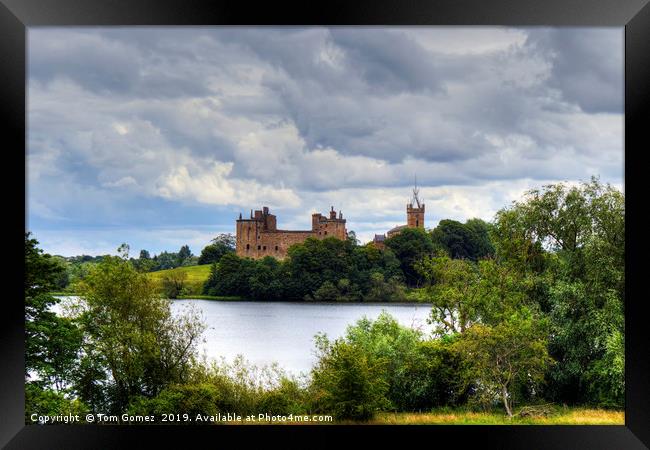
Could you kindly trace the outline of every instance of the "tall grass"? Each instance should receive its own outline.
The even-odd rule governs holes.
[[[556,407],[548,417],[529,417],[523,418],[515,416],[511,420],[504,413],[490,412],[479,412],[460,409],[443,409],[430,412],[414,413],[378,413],[375,419],[368,423],[375,424],[429,425],[435,424],[454,425],[624,425],[624,411],[619,411],[583,408],[566,408]]]

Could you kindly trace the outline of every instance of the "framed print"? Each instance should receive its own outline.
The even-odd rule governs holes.
[[[287,431],[296,443],[339,442],[354,431],[361,439],[410,438],[507,448],[645,448],[650,445],[648,336],[641,295],[646,243],[642,236],[642,137],[650,94],[650,8],[647,1],[519,1],[339,2],[288,8],[267,4],[256,7],[231,2],[1,1],[2,115],[9,160],[5,177],[8,219],[13,223],[2,339],[3,371],[0,442],[10,448],[121,446],[158,437],[181,446],[190,437],[213,439],[283,438]],[[24,275],[23,294],[14,273]],[[24,233],[24,253],[19,248],[18,233]]]

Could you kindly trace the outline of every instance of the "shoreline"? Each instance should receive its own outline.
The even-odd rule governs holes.
[[[413,301],[387,302],[365,302],[361,301],[351,302],[324,302],[297,300],[256,300],[235,296],[218,296],[200,295],[188,295],[180,296],[174,299],[167,299],[170,300],[203,300],[227,302],[238,302],[249,303],[253,302],[260,303],[282,303],[303,304],[326,305],[384,305],[407,306],[417,305],[430,306],[433,304],[429,302]],[[78,296],[80,293],[54,292],[48,294],[57,297],[63,297]]]
[[[329,302],[303,301],[297,300],[293,301],[289,300],[262,300],[240,299],[214,298],[201,298],[197,296],[184,296],[169,300],[200,300],[221,301],[225,301],[249,303],[285,303],[294,304],[317,305],[353,305],[384,306],[412,306],[417,305],[428,306],[432,306],[432,303],[420,302]],[[202,296],[206,297],[210,296]]]

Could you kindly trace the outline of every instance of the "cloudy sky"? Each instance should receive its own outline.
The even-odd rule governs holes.
[[[362,242],[405,221],[405,208],[415,174],[425,202],[427,227],[434,227],[440,219],[465,220],[476,216],[490,221],[496,211],[521,196],[525,190],[551,182],[588,180],[592,174],[623,189],[623,28],[467,28],[451,27],[361,28],[114,27],[108,28],[28,28],[28,102],[27,225],[47,252],[64,255],[115,253],[121,242],[128,242],[135,257],[143,247],[154,253],[188,244],[196,255],[218,232],[234,232],[235,217],[266,204],[278,217],[278,226],[285,229],[309,229],[311,212],[340,209]]]

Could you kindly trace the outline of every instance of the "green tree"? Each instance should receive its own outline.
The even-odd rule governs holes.
[[[464,226],[472,232],[472,247],[474,251],[472,259],[479,259],[493,256],[495,254],[495,250],[490,238],[490,234],[492,227],[492,225],[478,218],[474,218],[466,221]]]
[[[192,311],[178,316],[172,316],[168,300],[157,297],[154,285],[146,275],[136,271],[129,261],[115,257],[106,257],[92,270],[81,286],[81,321],[85,335],[85,353],[93,356],[95,361],[100,361],[110,375],[107,388],[110,392],[111,412],[123,412],[131,400],[139,396],[153,397],[168,385],[185,381],[192,361],[195,356],[196,346],[204,327],[197,313]]]
[[[270,256],[266,256],[252,264],[248,280],[250,294],[251,298],[259,300],[283,300],[285,288],[282,280],[284,279],[282,272],[284,268],[278,260]]]
[[[418,331],[400,326],[398,322],[386,312],[382,312],[376,320],[370,320],[364,317],[348,328],[345,337],[345,342],[361,350],[361,353],[367,357],[369,361],[381,363],[377,366],[382,368],[381,375],[383,380],[387,387],[386,398],[391,402],[383,406],[398,409],[409,408],[413,392],[408,377],[412,374],[408,369],[417,357],[421,335]]]
[[[155,264],[151,270],[162,270],[171,269],[179,266],[179,259],[178,254],[164,251],[157,255],[155,255],[153,259]]]
[[[308,238],[301,244],[292,245],[288,250],[287,273],[290,279],[289,283],[290,289],[287,290],[287,295],[295,299],[302,299],[309,295],[313,295],[327,280],[335,285],[342,278],[349,278],[353,268],[353,263],[352,259],[353,247],[350,242],[341,240],[332,237],[321,240],[313,238]]]
[[[353,244],[351,245],[355,246],[359,245],[359,239],[358,239],[355,231],[351,230],[350,229],[347,233],[347,240],[348,240]]]
[[[127,243],[123,243],[118,247],[117,251],[118,255],[125,260],[129,258],[130,247]]]
[[[25,423],[30,424],[34,423],[31,417],[35,412],[39,416],[78,415],[83,416],[89,411],[88,406],[78,399],[74,399],[67,396],[62,392],[44,388],[35,383],[27,383],[25,386]]]
[[[453,259],[469,259],[474,261],[488,256],[494,253],[493,247],[490,241],[488,232],[489,228],[488,224],[479,219],[472,219],[463,224],[457,221],[448,220],[441,220],[435,229],[431,233],[432,240],[435,245],[444,249]]]
[[[467,365],[454,344],[455,338],[424,340],[422,332],[401,325],[387,313],[382,312],[376,320],[362,318],[348,328],[344,337],[332,342],[320,334],[317,338],[317,347],[320,352],[320,359],[315,369],[316,375],[312,390],[318,404],[323,402],[333,408],[334,399],[343,404],[347,400],[369,404],[364,411],[393,409],[399,411],[425,409],[445,405],[457,404],[466,398],[469,377],[465,373]],[[352,376],[353,370],[362,372],[362,385],[357,387],[360,391],[353,392],[347,377]],[[359,362],[351,367],[351,358]],[[338,406],[352,408],[347,404]],[[321,403],[321,410],[327,411]],[[336,353],[337,345],[340,353]]]
[[[522,386],[539,386],[543,381],[545,371],[552,361],[547,352],[546,329],[546,322],[535,318],[527,309],[522,308],[494,326],[489,326],[478,323],[473,325],[464,332],[457,345],[470,366],[477,396],[483,403],[490,403],[496,399],[500,399],[508,416],[512,417],[516,394]]]
[[[422,229],[416,228],[406,228],[397,235],[385,240],[385,244],[394,254],[399,261],[407,286],[420,286],[424,280],[418,273],[415,268],[415,264],[424,257],[433,253],[434,247],[430,235]]]
[[[45,388],[53,387],[62,392],[67,385],[67,374],[76,366],[81,340],[81,334],[74,320],[58,316],[51,308],[60,301],[48,293],[55,288],[58,277],[65,270],[56,260],[37,247],[38,241],[30,237],[29,231],[25,236],[25,277],[24,281],[25,297],[25,336],[26,340],[25,357],[26,380],[30,380]]]
[[[498,261],[532,277],[527,294],[536,301],[551,320],[550,354],[561,363],[551,367],[546,394],[552,399],[576,403],[586,402],[621,406],[623,401],[624,355],[620,342],[624,342],[625,228],[625,199],[622,193],[609,185],[603,185],[597,178],[573,187],[561,183],[529,191],[522,200],[498,213],[492,230]],[[604,361],[616,362],[606,370]]]
[[[537,313],[539,309],[538,305],[531,303],[529,293],[534,278],[494,259],[486,259],[478,262],[479,284],[478,300],[476,306],[481,322],[492,325],[498,323],[513,311],[518,310],[522,307],[526,307]]]
[[[53,256],[53,259],[61,266],[62,270],[59,275],[56,279],[55,284],[55,288],[60,291],[61,291],[68,287],[70,283],[70,276],[69,269],[70,263],[64,257],[60,256]]]
[[[96,263],[91,261],[87,261],[83,262],[79,261],[72,261],[68,267],[68,271],[69,285],[74,291],[76,285],[87,276],[91,269]]]
[[[198,264],[211,264],[219,261],[223,255],[235,252],[236,243],[235,238],[231,233],[223,233],[218,235],[210,241],[213,242],[203,249],[199,258]]]
[[[212,265],[210,275],[204,286],[203,292],[208,295],[230,295],[241,296],[247,298],[251,298],[251,288],[249,280],[253,274],[256,264],[254,260],[247,258],[239,258],[235,253],[228,253],[222,257],[218,263]]]
[[[314,293],[313,297],[315,301],[324,302],[334,302],[339,299],[340,293],[336,285],[330,281],[325,281]]]
[[[430,318],[432,324],[436,324],[436,333],[440,335],[452,334],[462,332],[479,318],[479,308],[481,291],[480,286],[481,276],[476,265],[467,260],[457,259],[452,259],[447,256],[439,256],[435,257],[426,257],[415,264],[415,268],[427,283],[424,289],[433,306]]]
[[[190,250],[188,245],[183,245],[185,246],[182,246],[177,254],[178,261],[178,265],[181,266],[185,263],[186,259],[187,260],[193,256],[191,250]]]
[[[370,273],[370,278],[366,293],[363,297],[363,300],[367,302],[398,302],[405,301],[406,298],[404,286],[398,277],[393,277],[387,280],[385,278],[384,274],[378,271]]]
[[[201,254],[198,261],[198,264],[210,264],[218,262],[225,254],[230,253],[234,253],[234,250],[221,243],[217,243],[208,245],[202,249]]]
[[[317,410],[327,414],[332,414],[336,419],[343,420],[347,419],[364,421],[372,418],[376,412],[386,407],[389,403],[386,397],[388,386],[382,374],[384,361],[370,358],[357,346],[352,345],[340,340],[329,342],[323,335],[317,339],[317,347],[320,354],[318,362],[312,371],[312,397]]]
[[[236,246],[236,241],[235,237],[230,233],[220,233],[210,241],[214,244],[221,245],[234,251]]]

